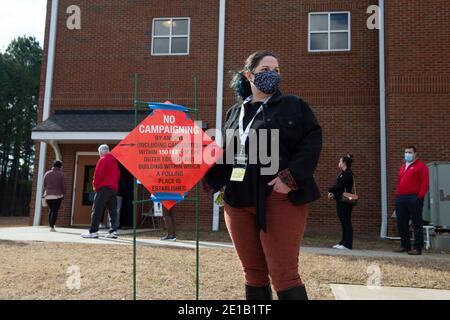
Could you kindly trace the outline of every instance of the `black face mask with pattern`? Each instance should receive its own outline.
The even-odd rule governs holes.
[[[274,94],[279,88],[279,84],[281,79],[279,74],[277,72],[273,71],[263,71],[265,72],[261,72],[254,74],[255,77],[253,83],[257,89],[266,94]]]

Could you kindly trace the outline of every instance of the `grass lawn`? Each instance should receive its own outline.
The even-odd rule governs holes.
[[[365,250],[384,250],[391,251],[397,249],[399,246],[399,241],[362,238],[356,237],[354,240],[354,249]],[[302,246],[317,247],[326,247],[330,248],[341,240],[336,236],[312,235],[308,235],[303,238]],[[217,232],[206,231],[200,232],[199,238],[201,241],[232,242],[227,231],[222,230]],[[166,234],[164,230],[158,230],[140,234],[137,236],[141,238],[158,239]],[[177,239],[182,240],[195,240],[195,231],[177,231]]]
[[[69,244],[28,242],[28,243],[0,241],[0,266],[0,299],[132,299],[132,248],[128,246]],[[450,289],[450,263],[446,260],[379,259],[327,256],[311,254],[302,254],[300,260],[300,272],[306,284],[311,299],[333,299],[329,283],[365,284],[369,276],[366,269],[373,264],[380,266],[382,274],[381,284],[385,286],[406,286],[424,288]],[[138,299],[195,299],[195,251],[188,249],[172,249],[144,246],[139,246],[138,251],[138,271],[137,276]],[[243,277],[239,262],[233,249],[201,249],[200,282],[200,299],[243,299]],[[67,273],[69,266],[78,266],[81,272],[81,290],[70,290],[66,288],[66,282],[71,275]]]

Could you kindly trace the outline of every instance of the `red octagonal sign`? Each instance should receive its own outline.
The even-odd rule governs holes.
[[[152,114],[143,121],[120,143],[112,150],[112,154],[146,187],[148,191],[168,209],[172,208],[178,200],[184,198],[187,194],[206,173],[222,154],[222,149],[192,120],[183,111],[165,110],[154,110]]]

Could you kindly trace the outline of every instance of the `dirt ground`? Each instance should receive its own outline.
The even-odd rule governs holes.
[[[68,244],[31,242],[27,243],[0,241],[0,299],[132,299],[132,248],[128,246]],[[299,271],[306,284],[311,299],[334,299],[328,284],[333,283],[358,284],[366,284],[369,277],[368,266],[375,265],[381,269],[381,285],[386,286],[404,286],[424,288],[450,289],[450,264],[447,260],[429,261],[405,259],[378,259],[322,256],[313,254],[301,254]],[[195,299],[195,251],[190,249],[172,249],[144,246],[139,246],[137,258],[137,299],[163,300]],[[200,299],[243,299],[243,277],[239,262],[233,249],[200,249]],[[77,269],[80,269],[80,289],[73,288],[77,274],[70,273]]]

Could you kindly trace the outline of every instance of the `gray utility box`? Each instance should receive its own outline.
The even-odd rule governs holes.
[[[448,234],[436,234],[436,235],[432,237],[431,243],[431,247],[432,247],[438,250],[449,251],[450,251],[450,235]]]
[[[425,198],[423,212],[423,219],[430,222],[431,225],[446,229],[450,229],[450,162],[433,162],[426,165],[429,167],[430,183],[429,192]]]

